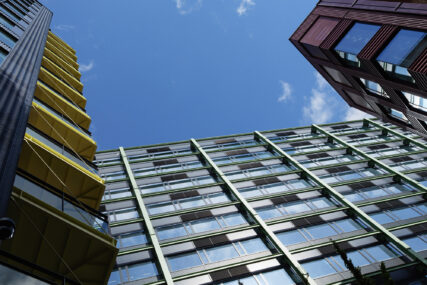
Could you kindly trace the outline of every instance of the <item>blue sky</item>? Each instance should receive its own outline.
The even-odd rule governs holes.
[[[291,35],[316,4],[317,0],[292,1],[274,0],[98,0],[41,0],[54,14],[51,29],[76,50],[84,84],[84,95],[88,98],[87,111],[92,118],[91,130],[100,150],[176,141],[247,132],[283,128],[361,118],[364,114],[348,107],[288,40]]]

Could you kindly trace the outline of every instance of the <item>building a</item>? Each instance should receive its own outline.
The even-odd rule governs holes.
[[[268,131],[129,148],[121,148],[97,153],[95,162],[107,184],[101,208],[109,218],[111,234],[117,239],[119,251],[109,284],[310,284],[328,284],[352,280],[352,275],[346,268],[330,241],[335,240],[361,270],[374,278],[380,278],[380,265],[383,261],[396,284],[420,284],[426,273],[427,242],[426,223],[427,148],[424,138],[390,124],[383,124],[376,120],[366,120]]]
[[[113,266],[117,251],[115,240],[108,235],[108,219],[98,211],[105,189],[105,185],[92,161],[97,147],[89,131],[91,119],[85,112],[86,99],[83,95],[83,85],[80,81],[76,54],[72,48],[49,30],[52,13],[38,2],[31,0],[11,0],[0,2],[0,177],[0,267],[0,284],[106,284]]]
[[[427,3],[420,1],[386,1],[346,0],[320,0],[317,5],[291,37],[291,41],[306,58],[333,87],[349,105],[377,117],[386,122],[392,123],[421,135],[427,138]]]

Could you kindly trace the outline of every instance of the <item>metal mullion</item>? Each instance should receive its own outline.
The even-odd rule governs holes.
[[[369,119],[364,119],[364,122],[367,122],[368,124],[372,124],[379,128],[383,130],[385,130],[401,138],[405,141],[405,140],[411,142],[415,145],[427,150],[427,146],[424,144],[418,141],[413,138],[407,136],[398,132],[391,128],[382,125]]]
[[[128,176],[131,183],[131,187],[133,191],[136,198],[139,209],[143,217],[145,226],[147,230],[151,242],[154,248],[154,251],[157,257],[157,260],[167,285],[173,285],[173,279],[169,270],[165,257],[162,252],[160,245],[153,226],[150,219],[149,215],[144,203],[138,186],[135,179],[126,154],[122,146],[119,150]]]
[[[284,246],[273,232],[261,218],[257,213],[241,194],[238,191],[235,187],[220,169],[212,160],[209,156],[198,143],[195,139],[191,139],[192,146],[199,151],[207,163],[209,163],[215,172],[217,176],[221,178],[225,183],[236,198],[250,215],[254,220],[260,227],[264,233],[274,245],[279,252],[284,255],[285,259],[289,262],[291,266],[306,284],[316,284],[312,278],[308,274],[295,258],[291,255],[288,249]]]
[[[416,253],[412,248],[398,238],[380,224],[378,223],[368,215],[357,207],[356,205],[349,201],[342,195],[331,187],[316,177],[318,181],[327,186],[327,191],[341,202],[349,206],[352,211],[374,229],[380,231],[386,238],[388,240],[398,247],[400,250],[413,259],[416,260],[425,266],[427,266],[427,261]],[[334,140],[339,143],[347,147],[356,153],[368,159],[385,170],[398,176],[413,186],[425,193],[427,189],[422,185],[401,173],[394,170],[388,166],[374,158],[361,151],[355,147],[348,144],[344,141],[332,134],[318,126],[313,124],[312,126],[313,130],[317,130],[327,135]]]

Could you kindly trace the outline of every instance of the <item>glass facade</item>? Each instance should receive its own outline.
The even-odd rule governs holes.
[[[280,248],[284,246],[314,281],[323,284],[348,281],[351,276],[337,252],[331,249],[331,239],[343,246],[353,262],[367,272],[379,272],[379,262],[384,261],[387,267],[397,264],[411,267],[416,265],[398,258],[409,254],[381,238],[385,234],[376,226],[375,221],[392,231],[394,235],[421,253],[426,249],[424,228],[427,211],[423,186],[414,182],[427,183],[427,163],[423,161],[427,150],[421,139],[395,127],[372,120],[367,120],[319,126],[314,126],[191,141],[156,146],[156,150],[168,151],[168,158],[139,155],[155,147],[145,147],[117,150],[97,154],[101,174],[109,175],[121,171],[125,179],[108,181],[103,203],[110,220],[111,231],[118,240],[120,252],[117,266],[108,284],[118,284],[137,279],[142,284],[164,280],[166,273],[177,284],[304,284],[293,262],[283,262],[286,253]],[[139,176],[141,169],[150,169],[146,165],[156,163],[156,171],[146,176]],[[173,174],[159,170],[167,164],[172,164]],[[197,161],[204,167],[188,167],[187,161]],[[146,228],[151,229],[157,239],[146,238]],[[163,256],[165,263],[159,262],[158,255]],[[138,223],[144,224],[144,229],[134,226]],[[346,203],[353,205],[356,210],[350,210]],[[162,250],[155,252],[154,243]],[[138,161],[130,161],[131,157],[139,157]],[[138,266],[148,268],[138,272]],[[268,227],[271,231],[264,231],[262,227]],[[118,160],[124,163],[109,164]],[[185,154],[178,150],[188,149]]]

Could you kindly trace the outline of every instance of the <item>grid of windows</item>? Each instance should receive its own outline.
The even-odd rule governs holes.
[[[201,140],[201,146],[193,145],[192,152],[197,153],[203,169],[195,170],[187,164],[171,163],[171,169],[180,168],[178,173],[165,176],[162,166],[151,169],[149,177],[139,177],[142,170],[148,172],[149,167],[139,167],[140,161],[132,161],[128,156],[139,157],[138,151],[145,152],[148,148],[125,150],[130,155],[113,159],[124,160],[123,173],[136,182],[137,188],[126,186],[117,181],[109,182],[103,203],[113,210],[107,212],[115,227],[142,223],[153,228],[155,239],[146,238],[146,231],[130,227],[128,231],[117,235],[121,259],[129,261],[124,265],[118,265],[113,273],[109,285],[140,279],[142,284],[164,279],[164,274],[170,274],[172,281],[179,277],[179,283],[187,279],[194,284],[238,284],[243,281],[249,284],[274,284],[280,279],[283,284],[300,284],[301,274],[289,274],[288,266],[273,261],[276,256],[285,254],[272,242],[272,234],[290,253],[314,280],[331,276],[332,280],[341,280],[352,275],[339,275],[347,270],[338,254],[330,249],[330,240],[350,239],[346,251],[356,264],[367,270],[368,265],[396,258],[407,253],[396,249],[394,244],[384,244],[371,233],[379,231],[370,221],[375,221],[395,231],[408,221],[416,225],[423,225],[427,211],[423,196],[424,190],[403,173],[426,167],[421,155],[426,149],[417,136],[406,136],[405,132],[379,124],[375,121],[365,120],[317,127],[265,132],[270,141],[264,141],[255,133],[251,140],[246,133],[243,137]],[[425,234],[401,237],[419,251],[425,250]],[[324,185],[330,187],[342,195],[343,199],[368,214],[371,220],[350,209],[338,197],[329,195]],[[150,257],[138,257],[137,250],[147,251],[156,242],[161,250]],[[182,159],[182,154],[172,145],[156,148]],[[371,160],[374,158],[391,166],[390,159],[397,160],[392,171]],[[147,275],[138,275],[130,269],[147,266]],[[254,215],[263,220],[272,232],[265,232]],[[414,177],[422,184],[427,184],[427,173]],[[163,155],[157,157],[151,156],[150,163],[165,160]],[[419,158],[410,162],[402,157],[410,155]],[[165,263],[157,262],[159,253],[165,258]],[[142,205],[133,198],[141,194]],[[252,266],[255,262],[265,262],[265,266]],[[147,212],[146,218],[140,215],[139,208]],[[220,271],[235,272],[221,277]],[[108,158],[108,154],[101,153],[106,159],[100,159],[100,165]],[[398,203],[393,207],[386,203]],[[305,168],[313,169],[309,174]],[[246,265],[244,270],[236,269]],[[164,266],[158,271],[156,266]]]

